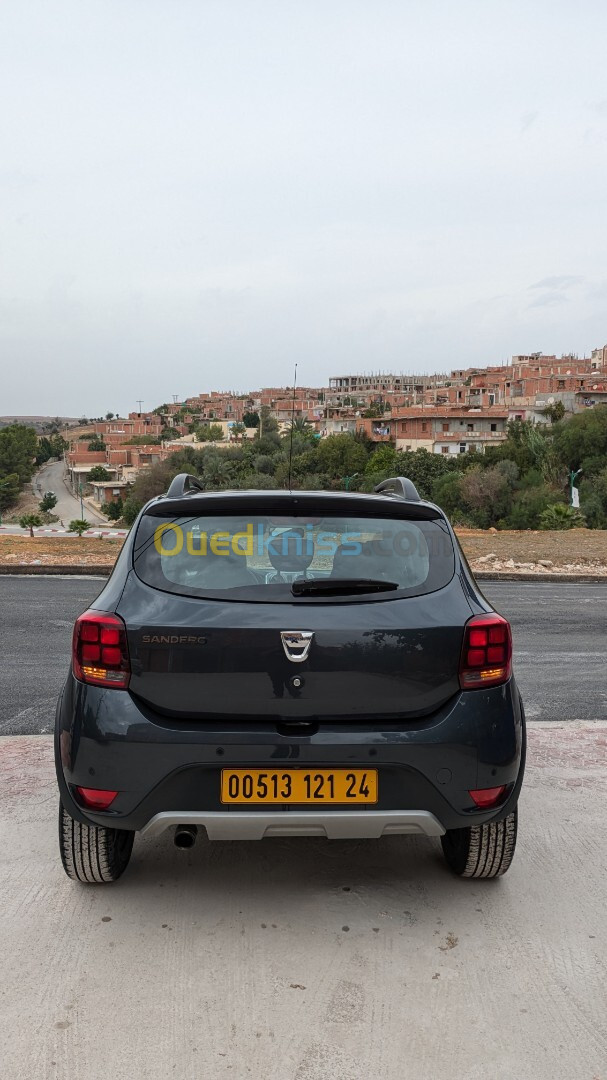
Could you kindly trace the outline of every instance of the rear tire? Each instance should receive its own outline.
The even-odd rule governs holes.
[[[129,864],[135,833],[131,831],[83,824],[71,817],[61,802],[59,812],[59,842],[62,864],[68,877],[81,883],[99,884],[112,882],[119,878]]]
[[[515,851],[517,835],[517,806],[504,820],[459,829],[449,830],[440,838],[445,858],[452,871],[459,876],[469,878],[496,878],[506,873],[512,861]]]

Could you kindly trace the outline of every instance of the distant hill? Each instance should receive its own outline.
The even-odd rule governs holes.
[[[52,416],[30,415],[9,416],[5,415],[0,416],[0,427],[4,427],[10,424],[16,423],[34,427],[37,432],[41,432],[45,426],[57,420],[61,421],[62,426],[71,426],[79,424],[80,418],[60,416],[62,417]]]

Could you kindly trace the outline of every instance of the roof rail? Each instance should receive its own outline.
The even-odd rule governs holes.
[[[374,487],[374,491],[381,494],[392,495],[410,502],[420,502],[420,497],[414,484],[410,479],[401,476],[387,479]]]
[[[167,497],[180,497],[187,493],[194,491],[205,491],[203,484],[199,479],[191,474],[185,473],[180,473],[173,478],[167,492]]]

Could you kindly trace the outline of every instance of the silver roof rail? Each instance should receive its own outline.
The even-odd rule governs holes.
[[[374,487],[375,492],[381,494],[392,495],[410,502],[417,502],[421,501],[417,489],[410,479],[401,476],[387,479]]]

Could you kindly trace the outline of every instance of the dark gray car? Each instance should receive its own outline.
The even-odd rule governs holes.
[[[172,826],[177,846],[190,847],[201,829],[212,839],[256,839],[279,835],[316,835],[343,838],[412,834],[440,837],[446,860],[455,873],[468,877],[495,877],[507,871],[515,851],[518,797],[524,770],[525,732],[523,704],[512,673],[510,627],[479,592],[447,519],[437,506],[421,501],[412,483],[402,477],[380,484],[375,494],[268,491],[206,493],[195,479],[184,474],[174,479],[167,494],[147,503],[129,534],[109,581],[93,605],[75,623],[72,664],[56,710],[56,762],[61,801],[59,837],[63,864],[70,878],[97,883],[116,880],[129,862],[135,833],[156,834]]]

